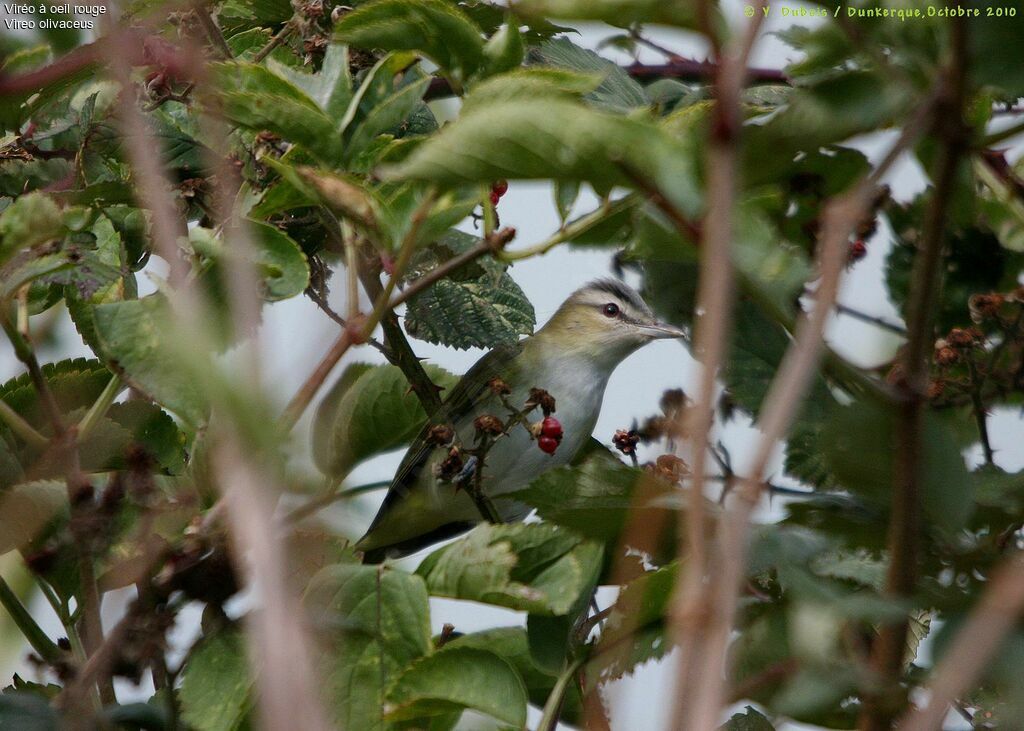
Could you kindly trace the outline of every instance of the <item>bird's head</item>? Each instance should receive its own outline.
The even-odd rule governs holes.
[[[537,335],[566,351],[580,352],[595,360],[608,363],[611,368],[638,348],[656,339],[685,337],[686,333],[677,327],[658,321],[649,307],[635,290],[615,279],[599,279],[588,284],[573,293]]]

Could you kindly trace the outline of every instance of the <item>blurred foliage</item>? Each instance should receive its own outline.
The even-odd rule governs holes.
[[[703,19],[692,4],[620,0],[524,0],[508,8],[474,0],[372,0],[347,6],[331,0],[223,0],[144,24],[160,6],[144,0],[126,5],[121,20],[139,26],[141,50],[126,55],[127,86],[94,63],[60,66],[86,38],[61,28],[0,38],[0,111],[0,322],[26,372],[0,386],[0,553],[18,552],[68,633],[68,642],[33,635],[31,620],[16,624],[55,671],[36,684],[16,675],[0,694],[0,728],[51,729],[64,723],[54,699],[79,663],[84,560],[104,591],[136,583],[147,620],[115,658],[113,673],[136,681],[147,670],[169,680],[146,704],[110,704],[96,715],[101,727],[228,731],[253,727],[258,673],[247,660],[243,631],[222,609],[240,587],[222,536],[202,516],[217,499],[215,454],[219,422],[233,421],[266,474],[314,506],[347,496],[339,485],[364,460],[408,444],[427,420],[397,322],[388,336],[389,365],[350,364],[321,399],[312,430],[314,460],[329,488],[316,494],[272,408],[290,394],[263,395],[233,368],[229,355],[245,354],[259,320],[232,311],[242,270],[253,274],[261,306],[307,295],[325,308],[333,274],[356,264],[379,286],[382,272],[404,288],[468,251],[502,225],[496,183],[506,179],[551,182],[560,229],[551,244],[601,248],[642,279],[643,295],[659,315],[680,326],[693,326],[706,180],[704,151],[715,124],[714,96],[705,78],[653,78],[582,47],[563,19],[604,21],[618,28],[607,45],[635,51],[649,23],[702,32],[726,28],[717,8]],[[935,625],[934,656],[940,656],[1004,555],[1022,547],[1024,473],[1005,471],[987,441],[990,414],[1019,414],[1024,397],[1024,171],[986,138],[998,115],[1020,122],[1024,12],[957,20],[930,15],[925,0],[909,0],[920,19],[833,18],[778,33],[795,53],[783,79],[770,74],[744,92],[733,254],[739,290],[719,418],[756,419],[802,314],[813,306],[821,207],[871,172],[872,162],[849,140],[920,124],[913,111],[930,99],[957,22],[967,30],[969,150],[952,195],[924,429],[920,581],[910,600],[896,603],[884,593],[897,407],[877,397],[901,377],[894,360],[863,370],[828,352],[787,442],[778,478],[805,491],[786,495],[781,523],[756,527],[729,665],[731,687],[746,705],[722,727],[731,731],[763,731],[788,718],[826,728],[851,728],[872,682],[864,663],[880,622],[909,619],[903,682],[913,689],[928,678],[917,652]],[[291,574],[316,631],[320,691],[333,721],[347,729],[454,729],[467,709],[505,727],[524,728],[529,703],[579,724],[586,694],[673,649],[666,619],[679,570],[674,533],[688,467],[667,455],[631,466],[600,448],[515,493],[541,522],[483,526],[428,555],[416,571],[360,565],[342,533],[325,522],[285,523],[298,563]],[[454,348],[494,348],[533,332],[537,319],[507,256],[493,251],[442,276],[404,303],[405,335]],[[905,310],[926,213],[934,200],[936,140],[930,126],[910,153],[926,174],[926,188],[908,199],[881,191],[850,243],[849,269],[870,249],[883,251],[882,287],[899,312]],[[1024,714],[1024,634],[1010,635],[978,686],[960,700],[978,728],[1012,728]],[[157,248],[158,228],[125,125],[134,104],[150,134],[146,148],[166,173],[174,251]],[[525,612],[527,625],[431,636],[431,621],[446,611],[434,596]],[[205,605],[203,632],[170,677],[166,632],[188,601]],[[36,363],[65,311],[92,357]],[[660,415],[637,414],[636,438],[660,445],[687,398],[667,394]],[[186,286],[204,303],[195,340],[174,324]],[[607,616],[587,617],[596,586],[622,587]],[[425,375],[439,389],[452,389],[456,377],[430,364]],[[176,257],[184,278],[151,265],[152,255]],[[733,480],[730,455],[720,446],[716,480]],[[584,186],[600,199],[593,211],[579,210]],[[28,596],[2,594],[13,616]],[[456,114],[435,99],[459,97]],[[710,531],[721,512],[708,504]],[[866,0],[850,8],[888,7]]]

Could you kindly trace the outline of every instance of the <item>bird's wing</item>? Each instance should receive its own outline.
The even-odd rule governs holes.
[[[411,444],[397,470],[383,503],[361,543],[366,542],[394,508],[407,497],[420,481],[422,471],[436,450],[435,446],[427,442],[427,434],[431,426],[439,421],[444,420],[458,429],[460,422],[473,413],[477,406],[492,394],[487,383],[495,377],[510,378],[517,365],[516,361],[523,351],[523,342],[496,347],[485,355],[463,376],[444,401],[442,411],[439,418],[427,423]],[[412,546],[413,540],[401,542]]]

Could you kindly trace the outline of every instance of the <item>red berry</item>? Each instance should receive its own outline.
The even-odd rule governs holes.
[[[501,196],[493,190],[490,194],[490,200],[493,205],[497,205],[499,201]]]
[[[563,435],[563,431],[562,426],[558,420],[554,417],[549,416],[544,418],[541,425],[541,436],[550,437],[556,440],[560,440]]]
[[[500,180],[492,185],[492,194],[496,194],[499,198],[505,195],[508,189],[508,184],[506,180]]]
[[[548,454],[554,454],[558,447],[559,443],[555,438],[548,436],[542,436],[538,438],[538,445],[541,450]]]
[[[867,253],[867,247],[863,240],[859,239],[849,246],[848,261],[852,263],[861,260]]]

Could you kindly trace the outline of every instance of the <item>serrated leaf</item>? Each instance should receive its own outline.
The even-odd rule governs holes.
[[[602,551],[599,544],[585,540],[556,526],[539,524],[500,524],[479,526],[463,538],[434,552],[422,562],[416,573],[424,578],[431,595],[476,601],[546,615],[565,615],[575,606],[581,595],[593,585],[600,567]]]
[[[409,299],[405,314],[405,327],[412,337],[461,349],[472,347],[488,348],[516,342],[521,335],[532,334],[535,323],[534,309],[525,294],[506,271],[506,267],[493,260],[485,259],[479,263],[479,275],[471,277],[456,271]],[[412,263],[410,279],[421,276],[445,260],[465,251],[478,241],[475,237],[452,230],[417,256]]]
[[[482,64],[484,43],[481,30],[458,6],[439,0],[376,0],[359,6],[353,11],[344,15],[335,26],[335,38],[354,46],[392,51],[402,50],[420,52],[458,80],[467,80]]]
[[[544,179],[588,181],[601,194],[617,186],[632,186],[636,178],[644,178],[668,197],[686,215],[696,215],[701,204],[694,159],[687,149],[658,127],[645,121],[603,113],[561,98],[498,103],[471,111],[419,146],[406,161],[390,169],[387,174],[394,179],[423,180],[450,186],[469,183],[487,183],[500,179]]]
[[[76,358],[45,364],[41,368],[43,376],[60,409],[64,413],[88,407],[99,395],[110,379],[110,371],[99,361],[94,359]],[[49,428],[49,420],[28,372],[0,385],[0,398],[36,428]]]
[[[531,59],[548,66],[565,69],[587,75],[596,75],[603,80],[586,98],[597,107],[613,111],[622,112],[649,104],[649,100],[643,88],[619,66],[588,49],[581,48],[565,38],[558,38],[547,41],[531,51]]]
[[[43,529],[53,520],[68,513],[67,489],[63,481],[55,480],[40,480],[16,485],[0,490],[0,555],[24,546],[35,540]]]
[[[389,365],[373,366],[354,364],[349,366],[332,388],[317,411],[313,428],[314,458],[319,468],[326,474],[339,479],[360,462],[370,457],[399,447],[411,440],[426,422],[426,414],[404,375],[399,368]],[[427,374],[436,385],[452,387],[457,378],[439,367],[427,365]]]
[[[484,649],[460,646],[451,647],[447,646],[416,661],[394,681],[387,693],[386,717],[390,720],[406,720],[449,713],[454,710],[473,709],[519,728],[526,724],[527,692],[522,680],[510,663],[499,655]]]
[[[160,296],[153,295],[142,299],[99,305],[94,308],[95,325],[103,356],[112,362],[128,381],[194,426],[205,421],[208,408],[195,382],[180,365],[183,359],[179,346],[168,341],[170,326],[168,321],[166,304]]]
[[[323,630],[324,652],[322,657],[324,697],[330,699],[334,720],[338,727],[382,731],[387,727],[382,717],[386,693],[391,681],[414,661],[430,652],[430,630],[427,592],[421,577],[384,567],[341,564],[322,570],[311,582],[305,598],[315,625]]]
[[[240,728],[252,703],[253,674],[248,665],[244,637],[240,630],[227,629],[205,638],[190,655],[178,696],[183,720],[197,731],[234,731]]]

